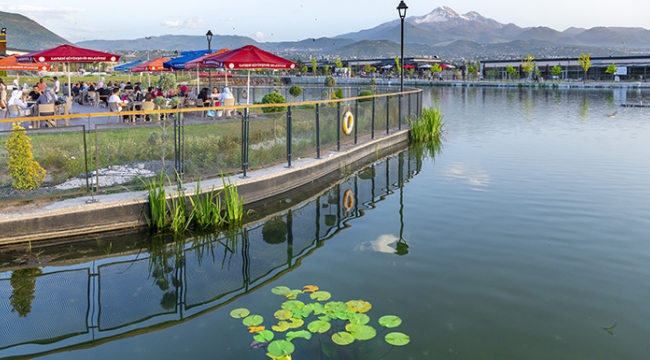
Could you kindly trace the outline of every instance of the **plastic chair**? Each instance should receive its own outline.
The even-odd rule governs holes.
[[[117,102],[108,102],[109,114],[107,124],[109,124],[112,116],[113,118],[113,115],[116,119],[115,123],[118,123],[120,118],[119,114],[121,110]]]
[[[37,116],[51,116],[55,115],[55,104],[37,104],[38,108],[37,109]],[[56,126],[56,121],[54,120],[46,120],[46,124],[50,125],[51,126]]]
[[[235,104],[235,99],[233,98],[227,98],[225,99],[224,100],[222,106],[234,106]],[[227,110],[223,110],[224,114],[224,116],[230,117],[233,113],[233,109],[225,109]]]

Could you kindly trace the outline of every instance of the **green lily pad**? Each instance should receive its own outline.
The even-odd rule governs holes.
[[[331,298],[331,293],[330,293],[326,291],[317,291],[310,294],[310,298],[314,300],[321,301],[325,301]]]
[[[293,353],[295,349],[294,345],[290,341],[284,340],[275,340],[269,344],[268,349],[267,349],[270,354],[276,357],[279,357],[285,355],[289,355]]]
[[[345,303],[351,311],[353,311],[357,313],[364,313],[368,311],[372,308],[372,306],[369,302],[362,300],[351,300]]]
[[[320,303],[313,303],[311,304],[312,312],[316,315],[320,315],[324,313],[324,306]]]
[[[327,322],[328,322],[332,320],[333,319],[326,315],[324,315],[317,318],[322,321]]]
[[[248,309],[244,308],[238,308],[236,309],[235,309],[230,312],[230,316],[237,319],[242,318],[244,318],[250,314],[250,312]]]
[[[341,346],[348,345],[355,341],[353,335],[347,332],[338,332],[334,334],[333,334],[331,338],[334,343]]]
[[[331,324],[328,322],[323,321],[319,320],[315,320],[308,324],[308,330],[313,333],[323,333],[327,332],[331,328]]]
[[[285,294],[285,297],[288,299],[296,299],[298,295],[302,294],[304,292],[301,290],[290,290],[289,292]]]
[[[244,318],[243,323],[246,326],[257,326],[263,323],[263,317],[259,315],[251,315]]]
[[[277,286],[273,288],[272,288],[271,292],[276,295],[285,295],[291,291],[291,289],[285,286]]]
[[[279,320],[288,320],[292,318],[293,317],[293,313],[289,310],[279,310],[274,313],[274,317]]]
[[[357,314],[354,312],[350,310],[346,310],[344,311],[340,311],[335,313],[335,315],[338,319],[343,320],[348,320],[353,317],[355,317]]]
[[[365,314],[355,314],[352,316],[350,316],[348,320],[351,322],[349,323],[363,325],[367,324],[370,320],[369,316]]]
[[[385,341],[390,344],[396,346],[403,346],[409,343],[411,338],[407,335],[400,332],[391,332],[385,336]]]
[[[393,315],[385,315],[387,316],[383,316],[378,320],[379,324],[387,328],[394,328],[400,325],[402,322],[401,318],[398,317]]]
[[[291,331],[286,334],[286,338],[289,342],[296,338],[302,338],[307,340],[311,339],[312,335],[309,331],[303,330],[299,331]]]
[[[288,331],[290,323],[286,321],[280,321],[277,325],[273,325],[272,328],[273,331],[280,332]]]
[[[347,324],[346,329],[349,333],[353,335],[354,338],[358,340],[370,340],[376,336],[376,330],[372,327],[367,325],[351,324]]]
[[[348,306],[344,303],[342,302],[337,301],[333,302],[329,302],[324,305],[324,310],[326,311],[335,312],[340,311],[344,311],[346,310]]]
[[[304,325],[304,321],[302,319],[292,318],[291,320],[290,318],[289,328],[296,329],[294,328],[298,328]]]
[[[293,312],[296,310],[301,310],[305,305],[302,301],[296,300],[288,300],[283,303],[281,307],[285,310],[289,310]]]
[[[254,336],[254,340],[261,343],[271,341],[274,337],[274,333],[271,331],[267,330],[263,330],[259,332]]]

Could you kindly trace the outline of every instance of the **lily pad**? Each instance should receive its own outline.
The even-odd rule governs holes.
[[[269,344],[268,348],[268,352],[275,357],[279,357],[285,355],[289,355],[293,353],[295,349],[294,345],[290,341],[284,340],[275,340]]]
[[[274,317],[279,320],[288,320],[292,318],[293,317],[293,313],[289,310],[279,310],[274,313]]]
[[[364,313],[368,311],[372,308],[372,306],[369,302],[362,300],[351,300],[345,303],[351,311],[353,311],[357,313]]]
[[[346,325],[346,330],[351,334],[352,334],[355,339],[360,340],[369,340],[375,337],[377,333],[373,327],[367,325],[351,324]]]
[[[257,326],[263,323],[263,317],[259,315],[251,315],[244,318],[243,323],[246,326]]]
[[[308,285],[304,286],[302,291],[305,293],[311,293],[315,292],[319,290],[319,287],[317,286],[311,285]]]
[[[328,322],[323,321],[319,320],[315,320],[308,324],[308,330],[313,333],[323,333],[327,332],[331,328],[331,324]]]
[[[302,338],[307,340],[311,339],[312,335],[309,331],[303,330],[299,331],[291,331],[286,334],[286,338],[289,342],[296,338]]]
[[[342,311],[346,310],[348,306],[345,303],[337,301],[332,301],[334,302],[329,302],[324,305],[324,310],[333,312]]]
[[[407,335],[400,332],[391,332],[385,336],[385,341],[390,344],[396,346],[403,346],[409,343],[411,338]]]
[[[292,290],[288,287],[284,286],[277,286],[273,288],[272,288],[271,292],[276,295],[285,295],[291,291]]]
[[[370,317],[368,315],[364,314],[355,314],[352,316],[350,316],[348,320],[353,324],[365,325],[366,324],[370,321]]]
[[[324,306],[320,303],[313,303],[309,305],[311,305],[312,311],[315,315],[320,315],[324,313]]]
[[[284,295],[287,299],[293,299],[298,298],[296,297],[304,292],[301,290],[290,290],[289,292]]]
[[[244,318],[250,314],[250,312],[248,309],[244,308],[238,308],[236,309],[235,309],[230,312],[230,316],[237,319],[242,318]]]
[[[315,291],[317,292],[313,292],[310,296],[311,299],[319,301],[325,301],[331,298],[331,293],[330,293],[326,291]]]
[[[273,325],[272,328],[273,331],[280,332],[288,331],[290,323],[286,321],[280,321],[277,325]]]
[[[334,343],[341,346],[348,345],[355,341],[353,335],[347,332],[338,332],[334,334],[333,334],[331,338]]]
[[[266,330],[262,330],[255,335],[254,338],[255,341],[262,343],[270,341],[274,338],[274,334],[272,331]]]
[[[400,325],[402,322],[401,318],[398,317],[393,315],[385,315],[387,316],[383,316],[378,320],[379,324],[387,328],[394,328]]]
[[[304,325],[304,321],[302,319],[292,318],[291,320],[290,318],[289,328],[296,329],[294,328],[298,328]]]
[[[256,333],[265,330],[265,326],[249,326],[248,329],[250,333]]]
[[[302,301],[296,300],[288,300],[283,303],[281,307],[285,310],[289,310],[293,312],[293,311],[302,309],[305,305]]]

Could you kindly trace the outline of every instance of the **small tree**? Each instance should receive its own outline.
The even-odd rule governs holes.
[[[521,63],[521,67],[522,69],[526,74],[527,79],[530,79],[534,71],[537,66],[535,61],[534,60],[534,56],[530,54],[527,54]]]
[[[324,71],[325,75],[329,75],[330,73],[330,66],[328,65],[324,65]]]
[[[398,76],[402,72],[400,59],[397,55],[394,60],[395,60],[396,65],[396,69]]]
[[[303,91],[302,87],[301,87],[297,85],[293,85],[289,90],[289,94],[293,96],[294,100],[294,102],[296,98],[301,95]]]
[[[486,77],[490,79],[497,79],[498,75],[498,72],[496,68],[490,68],[490,69],[486,71]]]
[[[5,144],[5,147],[8,152],[9,157],[7,163],[10,176],[13,180],[12,187],[17,190],[33,190],[39,187],[44,180],[46,172],[34,159],[32,151],[31,139],[26,134],[25,129],[18,124],[13,125],[14,130]]]
[[[583,83],[586,83],[587,75],[588,71],[591,66],[590,53],[586,54],[586,56],[583,52],[579,58],[578,57],[578,62],[583,70],[584,72],[584,76]]]
[[[301,73],[306,74],[307,74],[308,70],[308,69],[307,65],[303,65],[301,68]]]
[[[341,59],[339,58],[341,57],[337,57],[335,60],[335,66],[338,70],[339,69],[344,67]]]
[[[328,89],[328,92],[329,96],[327,97],[331,97],[331,90],[335,85],[336,87],[336,81],[334,77],[328,75],[325,79],[324,84]]]
[[[507,65],[506,68],[506,72],[510,78],[511,79],[513,79],[515,76],[517,72],[517,69],[514,67],[510,65]]]
[[[562,69],[560,65],[556,65],[552,67],[551,70],[552,75],[556,76],[560,77],[558,76],[562,73]]]
[[[282,104],[286,103],[285,98],[280,94],[276,92],[271,92],[273,93],[266,94],[263,98],[261,102],[263,104]],[[281,112],[286,111],[286,106],[274,106],[272,107],[263,107],[262,110],[264,113]]]
[[[364,71],[367,73],[371,73],[372,68],[370,64],[366,63],[364,67]]]
[[[612,79],[614,79],[614,75],[618,70],[617,65],[616,67],[615,63],[611,63],[613,64],[608,65],[605,72],[608,74],[612,75]]]
[[[437,79],[438,77],[439,79],[441,71],[443,70],[441,65],[437,63],[435,63],[430,69],[431,73],[433,73]],[[435,75],[436,74],[438,75]]]
[[[363,90],[359,93],[359,97],[368,96],[374,95],[374,92],[370,90]],[[368,102],[372,101],[372,98],[368,98],[364,99],[359,99],[358,101],[359,103],[364,102]]]
[[[316,59],[312,57],[311,59],[312,69],[314,76],[318,75],[317,74],[317,61]]]
[[[476,72],[476,69],[474,65],[470,63],[468,66],[467,70],[469,75],[471,75],[472,78]]]
[[[176,75],[172,74],[161,74],[158,80],[157,86],[164,92],[167,93],[169,90],[176,89],[177,85]]]
[[[338,87],[334,94],[335,99],[336,98],[339,99],[343,99],[344,97],[342,88]]]

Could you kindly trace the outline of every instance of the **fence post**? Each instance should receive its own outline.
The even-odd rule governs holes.
[[[316,158],[319,159],[321,158],[320,137],[320,129],[319,108],[319,104],[318,102],[315,106],[316,124],[316,140],[317,154]]]
[[[245,107],[244,114],[242,121],[242,161],[243,177],[246,178],[247,176],[248,158],[247,129],[248,123],[248,118],[249,114],[248,113],[249,109]]]
[[[86,135],[85,126],[86,125],[82,124],[83,141],[84,149],[84,159],[85,165],[86,191],[89,193],[90,189],[88,177],[88,170],[89,172],[88,165],[88,161],[87,144],[87,140]]]
[[[398,99],[398,130],[401,130],[402,110],[402,102],[403,96],[401,92]]]
[[[287,157],[288,165],[289,169],[291,167],[292,151],[292,115],[291,106],[288,107],[287,116],[287,125],[286,129],[287,133],[286,135],[287,151]]]
[[[411,104],[412,100],[411,97],[412,93],[409,93],[408,96],[408,117],[411,117],[412,115],[411,108]]]
[[[386,98],[387,99],[386,104],[386,134],[389,134],[389,127],[390,109],[390,96],[387,95]]]
[[[375,128],[375,97],[373,97],[372,100],[372,107],[371,126],[371,139],[373,139],[375,138],[374,134]]]
[[[341,146],[341,104],[339,101],[337,104],[337,151],[340,151]]]
[[[358,141],[358,133],[357,131],[359,122],[358,113],[358,101],[355,101],[355,111],[354,118],[356,122],[356,123],[354,127],[354,144],[356,145]]]

